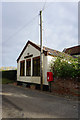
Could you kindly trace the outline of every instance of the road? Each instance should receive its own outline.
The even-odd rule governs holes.
[[[48,94],[49,93],[41,92],[36,90],[32,90],[27,88],[19,87],[21,86],[7,85],[3,85],[2,88],[3,93],[2,94],[2,117],[5,118],[78,118],[78,112],[79,114],[78,106],[79,108],[78,103],[80,103],[78,101],[70,100],[65,98],[52,95]]]

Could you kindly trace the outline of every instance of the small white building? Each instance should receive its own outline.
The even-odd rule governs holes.
[[[40,84],[40,49],[39,45],[36,44],[30,41],[29,40],[23,49],[17,60],[17,81],[22,82],[31,83]],[[45,47],[43,47],[43,83],[44,85],[48,85],[47,78],[47,72],[51,71],[50,70],[50,66],[49,68],[50,64],[50,63],[53,57],[54,61],[55,59],[61,52]]]

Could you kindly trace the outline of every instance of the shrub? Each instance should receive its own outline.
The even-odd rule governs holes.
[[[70,58],[60,57],[56,57],[58,58],[54,61],[56,62],[52,61],[51,66],[51,71],[53,72],[54,76],[55,77],[60,78],[58,77],[62,78],[66,78],[64,79],[69,78],[75,78],[79,77],[80,73],[80,66],[78,60],[79,59],[75,59],[71,57]]]

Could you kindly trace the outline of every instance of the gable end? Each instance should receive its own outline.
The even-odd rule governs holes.
[[[26,48],[27,48],[28,44],[30,44],[34,47],[40,51],[40,47],[39,47],[35,44],[30,41],[29,40],[23,49],[17,60],[17,62],[18,62]]]

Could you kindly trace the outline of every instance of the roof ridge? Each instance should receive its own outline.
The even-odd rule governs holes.
[[[77,47],[80,47],[80,45],[76,45],[77,46],[67,47],[69,48],[65,48],[63,49],[67,49],[65,50],[70,49]]]
[[[59,56],[64,53],[62,52],[61,52],[57,50],[56,50],[43,46],[43,53],[46,55],[51,55],[57,57],[55,56]],[[40,45],[38,45],[35,43],[29,40],[28,40],[22,51],[19,56],[17,60],[17,63],[25,50],[27,48],[28,44],[30,44],[34,47],[40,51]]]
[[[45,48],[49,49],[53,51],[62,52],[51,48],[50,48],[43,46]]]

